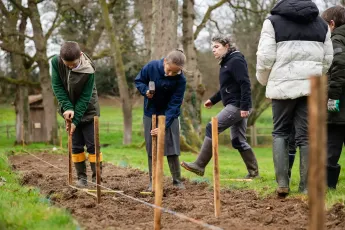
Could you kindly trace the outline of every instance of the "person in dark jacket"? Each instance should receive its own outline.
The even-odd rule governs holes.
[[[233,47],[228,37],[224,36],[215,36],[212,40],[212,51],[216,59],[219,59],[220,69],[219,77],[220,85],[220,90],[203,104],[206,108],[210,108],[221,100],[225,108],[217,115],[218,121],[218,132],[221,133],[230,127],[231,133],[231,139],[233,147],[239,151],[248,171],[246,178],[254,178],[259,176],[259,173],[257,160],[251,147],[247,142],[246,138],[247,120],[251,110],[251,94],[250,83],[246,61],[243,55]],[[206,166],[212,158],[212,127],[210,122],[206,127],[206,135],[199,154],[195,162],[189,163],[183,161],[181,165],[187,170],[195,173],[203,177]]]
[[[341,167],[338,163],[342,150],[342,148],[345,143],[345,8],[341,6],[336,6],[328,9],[323,12],[322,17],[330,26],[332,33],[331,37],[333,45],[334,56],[332,64],[328,72],[329,77],[328,86],[328,111],[329,109],[328,118],[328,140],[327,144],[328,148],[327,177],[328,187],[336,189]]]
[[[85,53],[81,52],[80,48],[77,42],[67,41],[61,47],[59,56],[53,57],[51,61],[52,69],[52,88],[59,105],[59,113],[63,116],[65,120],[71,121],[71,129],[67,131],[73,134],[72,139],[72,160],[74,163],[78,179],[77,186],[84,187],[87,185],[86,165],[86,156],[84,150],[86,144],[90,164],[92,171],[92,181],[96,182],[96,164],[94,137],[94,116],[99,116],[100,112],[97,92],[95,84],[95,67],[92,61]]]
[[[271,11],[271,15],[264,21],[257,52],[257,62],[256,75],[257,79],[262,85],[266,86],[266,97],[272,99],[272,104],[273,122],[274,128],[272,133],[273,137],[273,159],[274,163],[276,180],[278,185],[277,191],[277,195],[282,198],[287,196],[290,190],[289,185],[288,167],[289,163],[288,146],[289,137],[293,125],[296,133],[295,138],[296,144],[299,148],[300,156],[300,175],[299,192],[307,194],[308,162],[308,113],[307,98],[310,94],[310,84],[309,77],[316,76],[326,73],[332,61],[333,55],[332,43],[330,37],[330,31],[327,24],[319,15],[319,11],[316,5],[310,0],[280,0]]]
[[[178,118],[180,114],[180,107],[181,107],[186,87],[186,80],[183,71],[186,60],[184,53],[180,50],[172,50],[166,57],[159,60],[154,60],[145,65],[135,79],[135,83],[136,87],[144,98],[144,115],[143,119],[145,136],[146,148],[147,153],[150,178],[149,190],[152,190],[152,140],[151,135],[158,135],[158,128],[152,130],[152,116],[153,114],[166,116],[165,144],[165,151],[164,155],[167,156],[168,162],[174,185],[180,188],[185,188],[181,180],[181,173],[179,160],[180,150],[180,131]],[[149,86],[150,82],[154,82],[155,86],[155,90],[154,94],[150,93]]]

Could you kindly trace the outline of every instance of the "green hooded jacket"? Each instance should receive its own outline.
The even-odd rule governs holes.
[[[74,116],[72,121],[77,127],[79,123],[89,122],[93,120],[94,116],[100,116],[100,110],[98,102],[98,98],[94,75],[95,71],[95,67],[91,59],[87,55],[83,53],[80,59],[80,63],[78,67],[74,69],[70,69],[65,65],[63,64],[62,59],[58,56],[53,57],[51,61],[52,67],[52,85],[53,91],[58,101],[59,107],[58,111],[61,115],[68,110],[74,110]]]

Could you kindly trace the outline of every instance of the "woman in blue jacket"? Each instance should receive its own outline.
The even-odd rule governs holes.
[[[143,118],[146,148],[148,159],[150,178],[149,190],[152,190],[152,140],[151,135],[158,135],[158,128],[152,130],[152,116],[153,114],[166,116],[165,151],[164,155],[167,156],[168,162],[174,185],[180,188],[185,188],[181,180],[181,173],[179,161],[180,149],[180,139],[179,122],[178,118],[180,114],[180,109],[183,99],[186,86],[186,81],[183,70],[186,60],[184,53],[180,50],[173,50],[166,57],[159,60],[154,60],[145,65],[135,79],[135,83],[136,87],[144,97],[144,116]],[[155,83],[155,90],[154,94],[150,94],[149,85],[150,81]]]
[[[221,133],[230,127],[231,131],[231,139],[233,147],[239,151],[248,171],[246,178],[254,178],[259,176],[258,166],[256,158],[251,147],[247,142],[246,137],[247,121],[251,108],[251,94],[250,83],[246,61],[243,55],[233,47],[228,37],[224,36],[217,36],[212,39],[212,51],[216,59],[219,59],[220,69],[219,77],[220,85],[220,90],[203,104],[206,108],[210,108],[221,100],[225,108],[217,115],[218,121],[218,132]],[[212,131],[211,122],[206,125],[206,135],[198,157],[195,162],[190,163],[182,162],[182,166],[187,170],[195,173],[203,177],[205,168],[212,157]]]

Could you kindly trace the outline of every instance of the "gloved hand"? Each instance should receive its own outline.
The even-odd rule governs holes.
[[[338,112],[340,111],[339,106],[339,100],[329,99],[328,98],[327,108],[328,106],[328,111],[331,112]]]

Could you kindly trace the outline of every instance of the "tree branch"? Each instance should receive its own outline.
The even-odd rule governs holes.
[[[97,54],[92,56],[93,61],[94,60],[97,60],[105,57],[109,57],[113,55],[111,55],[111,50],[109,49],[105,49],[103,50]]]
[[[10,53],[14,53],[20,55],[21,55],[29,59],[30,60],[34,59],[29,55],[24,52],[25,51],[20,51],[13,49],[11,49],[9,45],[7,46],[6,47],[4,43],[1,43],[0,46],[1,49],[5,51]]]
[[[6,84],[10,84],[19,86],[32,87],[36,88],[40,88],[40,83],[38,82],[34,82],[26,80],[19,80],[8,77],[6,77],[0,76],[0,82],[2,82]]]
[[[34,38],[31,36],[29,36],[23,33],[17,32],[13,32],[5,35],[9,37],[11,36],[15,36],[24,37],[30,39],[31,40]]]
[[[61,7],[59,3],[58,5],[58,9],[57,7],[56,15],[52,23],[52,25],[48,30],[45,36],[45,40],[47,41],[50,37],[54,30],[61,24],[63,20],[61,18],[58,23],[57,20],[58,19],[60,15]]]
[[[218,22],[210,18],[209,20],[214,23],[219,33],[221,33],[220,26],[219,28]]]
[[[25,14],[28,15],[30,15],[30,10],[27,8],[23,6],[15,0],[9,0],[13,5]]]
[[[10,17],[9,16],[9,12],[1,0],[0,3],[0,11],[1,11],[3,15],[5,15],[6,18]]]
[[[233,3],[232,4],[230,0],[228,0],[228,2],[231,7],[232,8],[236,10],[240,10],[247,11],[254,13],[259,14],[266,12],[266,10],[262,10],[256,11],[258,10],[252,10],[252,9],[237,5],[236,7]]]
[[[198,35],[201,31],[206,25],[207,22],[210,18],[212,11],[218,8],[224,4],[228,0],[220,0],[219,2],[211,6],[209,6],[203,18],[201,23],[197,26],[196,31],[194,33],[194,39],[197,39]]]

